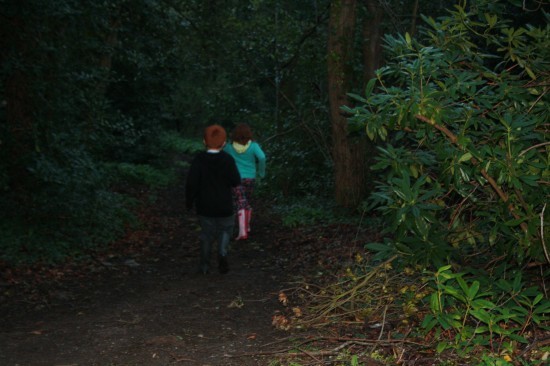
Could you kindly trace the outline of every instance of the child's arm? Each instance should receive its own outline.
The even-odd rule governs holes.
[[[266,162],[266,158],[265,154],[259,145],[260,144],[255,144],[256,148],[254,152],[258,163],[258,175],[263,178],[265,176]]]
[[[235,187],[241,184],[241,177],[234,159],[232,156],[228,155],[230,161],[229,168],[229,180],[231,187]]]

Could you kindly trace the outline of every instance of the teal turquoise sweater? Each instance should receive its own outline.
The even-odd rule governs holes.
[[[242,145],[235,143],[227,144],[224,149],[228,153],[233,157],[236,163],[242,179],[255,179],[257,174],[260,178],[265,176],[266,160],[265,154],[258,143],[252,141],[247,145]]]

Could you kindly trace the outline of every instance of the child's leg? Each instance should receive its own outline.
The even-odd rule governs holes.
[[[255,179],[242,179],[242,183],[245,199],[244,199],[246,203],[244,213],[245,211],[245,216],[246,228],[249,233],[251,229],[250,225],[252,214],[252,198],[254,190],[255,183]]]
[[[229,267],[227,258],[229,250],[230,237],[231,237],[233,231],[234,221],[234,214],[228,217],[220,218],[218,222],[219,226],[218,227],[218,242],[219,246],[218,250],[219,262],[219,270],[221,274],[229,272]]]
[[[232,234],[234,226],[234,221],[235,219],[234,215],[217,219],[219,224],[218,229],[218,240],[219,248],[218,252],[220,256],[227,256],[229,249],[230,238]]]
[[[238,210],[245,209],[247,204],[246,200],[246,196],[245,189],[243,185],[240,185],[232,189],[233,196],[235,209],[238,211]]]
[[[237,210],[239,233],[236,240],[242,240],[247,239],[248,231],[246,227],[245,212],[248,206],[246,198],[246,194],[244,185],[242,184],[234,188],[235,203]]]
[[[200,216],[199,220],[201,227],[200,240],[201,246],[200,255],[199,272],[206,274],[208,271],[210,266],[211,246],[212,243],[215,239],[216,230],[216,226],[215,219],[202,216]]]
[[[241,183],[242,184],[243,196],[242,201],[241,208],[248,210],[252,209],[252,198],[254,190],[255,183],[255,179],[254,179],[246,178],[248,179],[243,179]]]

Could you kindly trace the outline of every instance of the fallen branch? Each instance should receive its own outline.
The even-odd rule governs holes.
[[[334,313],[338,308],[345,314],[350,314],[354,312],[346,309],[345,305],[352,304],[357,297],[358,292],[365,293],[365,288],[371,283],[373,278],[377,275],[380,270],[385,268],[398,257],[395,255],[371,270],[371,271],[356,279],[358,283],[353,285],[350,289],[341,293],[334,293],[337,291],[332,291],[332,295],[329,296],[330,301],[325,301],[321,304],[313,307],[313,316],[305,317],[299,321],[301,324],[308,325],[315,323],[323,323],[321,320],[331,317],[331,313]],[[327,299],[326,295],[331,293],[330,288],[325,288],[320,291],[321,297]],[[342,287],[342,283],[337,283],[338,288]],[[338,314],[337,316],[342,316],[342,314]]]
[[[376,339],[353,338],[347,337],[325,337],[321,336],[303,341],[302,343],[283,349],[271,351],[233,354],[226,354],[225,357],[232,358],[277,355],[287,357],[298,357],[304,354],[309,357],[314,356],[333,356],[337,355],[339,351],[349,346],[355,345],[366,346],[376,345],[381,346],[393,346],[397,344],[405,344],[423,347],[429,347],[431,345],[413,341],[409,341],[405,339],[384,339],[386,340]],[[319,341],[340,342],[344,342],[333,349],[328,350],[310,351],[306,351],[299,348],[303,345]],[[300,352],[296,352],[297,348]]]
[[[540,229],[541,243],[544,251],[545,257],[548,263],[550,264],[550,256],[546,247],[546,244],[544,240],[544,215],[546,207],[546,204],[544,204],[542,211],[540,215]]]

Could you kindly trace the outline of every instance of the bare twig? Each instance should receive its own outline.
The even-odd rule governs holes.
[[[529,114],[531,111],[542,98],[547,92],[548,92],[549,88],[545,88],[543,93],[541,93],[541,94],[532,105],[527,112]]]
[[[382,325],[378,339],[378,341],[381,340],[385,327],[386,320],[386,316],[388,308],[388,306],[387,304],[384,308],[382,323]]]
[[[546,202],[543,207],[542,211],[540,215],[540,226],[541,226],[540,230],[541,242],[545,255],[547,261],[550,265],[550,258],[546,245],[544,238],[544,214],[546,207]]]
[[[372,280],[381,269],[383,269],[397,258],[397,255],[396,255],[382,263],[372,270],[356,279],[357,280],[352,282],[352,287],[345,291],[341,292],[334,291],[329,301],[324,302],[318,306],[314,307],[313,315],[308,318],[306,317],[299,322],[307,325],[311,325],[315,323],[321,323],[338,309],[343,310],[344,314],[349,314],[350,312],[345,309],[345,305],[353,302],[359,292],[363,291]],[[321,294],[331,293],[330,287],[321,290]],[[341,282],[336,285],[340,288],[343,286]]]
[[[521,153],[517,156],[519,157],[523,155],[527,152],[533,149],[544,146],[549,145],[550,145],[550,141],[545,142],[541,143],[532,146],[520,152]]]
[[[406,344],[423,347],[429,347],[429,345],[413,341],[409,341],[405,339],[390,339],[380,340],[345,337],[323,337],[323,336],[305,340],[298,345],[294,345],[290,347],[278,350],[271,351],[233,354],[226,354],[225,357],[232,358],[276,355],[288,357],[296,357],[304,354],[310,357],[317,357],[337,355],[342,349],[354,345],[359,345],[364,346],[377,344],[383,346],[393,346],[399,344]],[[299,348],[307,343],[320,342],[318,341],[339,342],[343,343],[329,350],[307,351]],[[301,352],[295,352],[296,348]]]
[[[325,351],[321,353],[319,352],[311,352],[303,349],[299,349],[299,351],[305,354],[309,357],[313,359],[315,361],[319,363],[320,363],[323,361],[316,357],[316,356],[320,356],[333,355],[333,352],[329,351]]]

